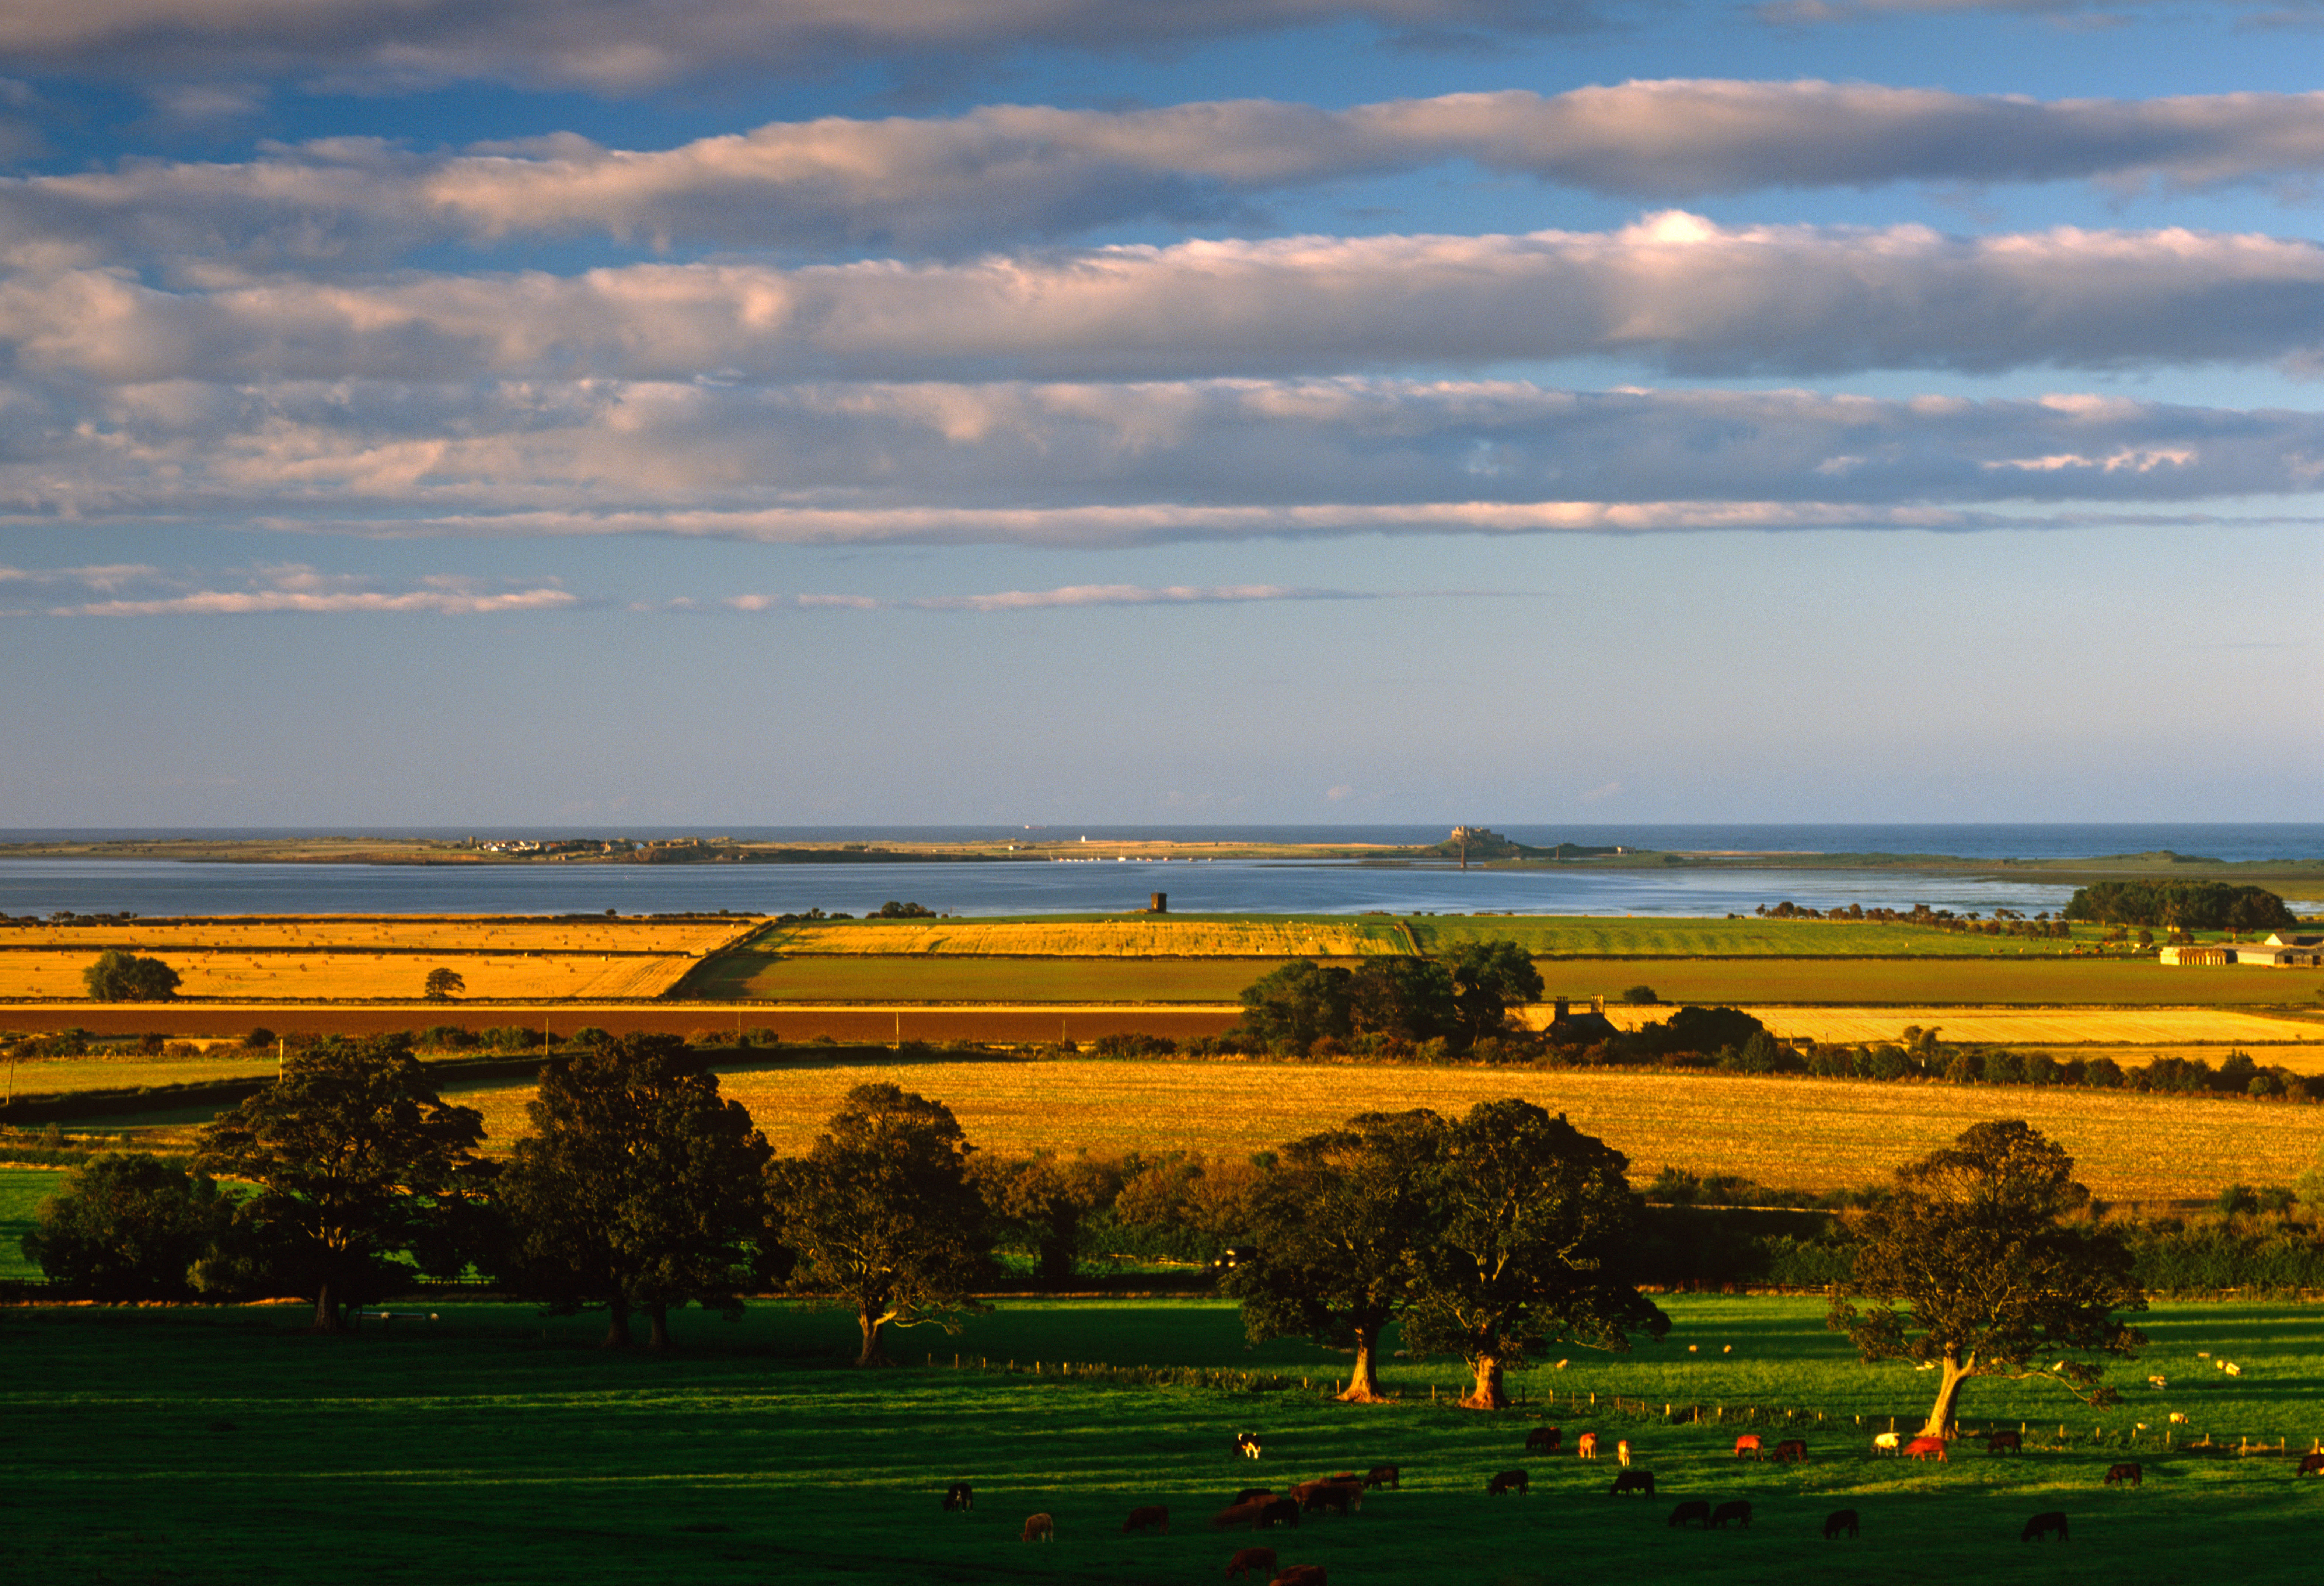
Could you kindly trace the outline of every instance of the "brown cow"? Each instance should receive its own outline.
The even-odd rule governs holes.
[[[1923,1436],[1913,1438],[1904,1447],[1904,1453],[1914,1460],[1923,1460],[1932,1457],[1941,1462],[1948,1462],[1946,1442],[1941,1437]]]
[[[1332,1474],[1320,1480],[1325,1482],[1336,1484],[1357,1486],[1362,1486],[1362,1478],[1354,1471],[1344,1471]]]
[[[1241,1489],[1231,1502],[1238,1506],[1255,1501],[1271,1500],[1275,1496],[1271,1489]]]
[[[1594,1459],[1598,1457],[1599,1434],[1593,1431],[1582,1433],[1577,1440],[1576,1448],[1578,1456],[1583,1459]]]
[[[1520,1468],[1499,1472],[1488,1480],[1488,1496],[1498,1496],[1514,1489],[1521,1498],[1528,1494],[1529,1480],[1528,1472]]]
[[[1261,1522],[1262,1527],[1270,1527],[1279,1525],[1296,1527],[1299,1525],[1300,1505],[1296,1499],[1287,1497],[1274,1499],[1266,1504]]]
[[[1655,1480],[1652,1472],[1634,1469],[1619,1472],[1609,1489],[1610,1495],[1619,1495],[1626,1492],[1637,1491],[1648,1498],[1655,1497]]]
[[[1525,1446],[1526,1452],[1557,1452],[1561,1448],[1563,1440],[1562,1428],[1554,1426],[1537,1426],[1528,1433]]]
[[[2143,1471],[2141,1466],[2134,1462],[2111,1465],[2104,1477],[2103,1486],[2123,1485],[2138,1488],[2143,1485]]]
[[[2301,1456],[2295,1472],[2296,1476],[2303,1476],[2310,1474],[2324,1474],[2324,1452],[2312,1452]]]
[[[1806,1442],[1802,1439],[1785,1439],[1778,1442],[1772,1450],[1770,1456],[1775,1462],[1806,1462],[1808,1457]]]
[[[1312,1565],[1296,1565],[1285,1570],[1269,1582],[1269,1586],[1328,1586],[1326,1572],[1323,1566]]]
[[[1667,1528],[1683,1528],[1691,1522],[1707,1529],[1710,1523],[1710,1506],[1707,1500],[1694,1499],[1683,1502],[1674,1508],[1666,1524]]]
[[[1384,1486],[1400,1489],[1400,1468],[1395,1465],[1379,1465],[1371,1468],[1363,1479],[1362,1484],[1367,1489]]]
[[[2006,1450],[2023,1452],[2022,1434],[2013,1431],[2003,1430],[1993,1432],[1987,1438],[1986,1447],[1987,1452],[1997,1452]]]
[[[1723,1528],[1731,1519],[1748,1528],[1752,1521],[1752,1507],[1749,1501],[1738,1499],[1720,1503],[1713,1512],[1709,1524],[1711,1528]]]
[[[1142,1533],[1151,1526],[1165,1535],[1168,1533],[1169,1513],[1167,1506],[1157,1505],[1134,1507],[1121,1527],[1122,1534]]]
[[[2061,1543],[2068,1540],[2068,1517],[2061,1511],[2050,1511],[2034,1516],[2021,1530],[2021,1543],[2044,1539],[2053,1534]]]
[[[1256,1546],[1240,1549],[1235,1553],[1224,1571],[1229,1579],[1239,1579],[1247,1572],[1272,1577],[1277,1566],[1277,1554],[1272,1547]]]
[[[1028,1543],[1036,1541],[1055,1542],[1055,1521],[1048,1513],[1038,1513],[1029,1517],[1025,1524],[1021,1540]]]
[[[1736,1457],[1740,1458],[1748,1454],[1756,1459],[1763,1455],[1763,1442],[1758,1434],[1747,1433],[1737,1437],[1734,1450]]]
[[[1260,1528],[1270,1499],[1262,1499],[1259,1501],[1239,1503],[1219,1512],[1209,1522],[1210,1529],[1220,1530],[1246,1528],[1256,1530]]]
[[[1823,1535],[1828,1542],[1843,1534],[1853,1539],[1859,1535],[1859,1521],[1857,1510],[1849,1508],[1832,1512],[1824,1522]]]
[[[1304,1484],[1292,1489],[1291,1497],[1297,1500],[1303,1510],[1330,1509],[1343,1516],[1360,1509],[1361,1489],[1358,1486],[1335,1480],[1322,1480]]]

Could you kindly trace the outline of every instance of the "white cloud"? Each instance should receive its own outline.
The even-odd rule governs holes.
[[[206,586],[221,581],[210,576],[168,574],[148,566],[37,569],[0,568],[0,584],[78,585],[94,592],[117,592],[129,586],[143,586],[108,599],[51,604],[45,614],[61,617],[129,617],[277,613],[422,613],[466,616],[557,609],[578,604],[577,597],[556,587],[491,589],[464,576],[438,576],[421,580],[421,587],[390,591],[367,586],[373,581],[353,576],[326,574],[302,565],[284,565],[234,575],[231,587]]]
[[[321,71],[376,86],[480,78],[625,91],[697,78],[772,72],[801,73],[853,60],[952,60],[1027,45],[1117,51],[1181,41],[1356,19],[1424,36],[1445,30],[1544,31],[1587,26],[1591,13],[1577,0],[108,0],[90,5],[17,5],[0,9],[0,62],[112,76],[171,70]]]
[[[1240,219],[1250,196],[1357,175],[1413,171],[1455,160],[1612,195],[1676,200],[1711,193],[1927,180],[1959,184],[2094,179],[2120,188],[2155,180],[2183,189],[2314,173],[2324,167],[2324,94],[2247,94],[2060,102],[1822,82],[1674,80],[1588,88],[1549,97],[1520,91],[1454,95],[1331,110],[1272,101],[1202,103],[1123,113],[994,105],[946,119],[825,120],[770,125],[659,151],[613,150],[569,134],[466,153],[422,153],[370,138],[336,139],[272,150],[245,163],[133,161],[115,170],[0,181],[0,217],[14,248],[99,262],[127,257],[178,270],[219,261],[310,270],[375,268],[411,249],[453,239],[486,246],[510,236],[591,235],[650,245],[974,251],[1150,217],[1185,222]],[[247,106],[238,94],[205,87],[201,102],[228,111]]]
[[[639,264],[582,274],[409,275],[383,284],[283,279],[166,292],[104,268],[20,269],[0,279],[0,338],[20,372],[130,383],[215,378],[464,380],[484,377],[819,379],[1139,378],[1458,365],[1581,356],[1625,357],[1683,373],[1833,373],[1887,367],[1988,372],[2042,365],[2113,368],[2205,361],[2312,367],[2324,354],[2324,247],[2309,240],[2184,231],[2055,230],[1962,238],[1922,227],[1727,226],[1669,211],[1612,232],[1208,241],[917,265],[888,261],[787,270],[742,264]]]

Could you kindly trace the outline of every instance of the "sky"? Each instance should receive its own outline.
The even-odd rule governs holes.
[[[0,827],[1127,823],[2315,820],[2324,798],[2324,0],[96,0],[0,11]]]

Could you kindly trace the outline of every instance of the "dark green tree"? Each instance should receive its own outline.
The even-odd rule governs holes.
[[[1063,1286],[1074,1277],[1085,1222],[1093,1213],[1113,1203],[1123,1185],[1120,1165],[1082,1157],[1065,1159],[1048,1155],[1010,1162],[980,1153],[969,1157],[969,1176],[994,1215],[1010,1226],[1007,1231],[1028,1243],[1035,1252],[1037,1271],[1043,1283]]]
[[[1539,1000],[1544,982],[1529,954],[1517,943],[1506,940],[1464,943],[1438,957],[1453,984],[1455,1011],[1462,1035],[1471,1043],[1507,1028],[1510,1008]]]
[[[1240,995],[1243,1028],[1264,1041],[1289,1043],[1303,1047],[1324,1037],[1344,1037],[1351,1033],[1350,972],[1341,967],[1320,965],[1308,959],[1297,959],[1283,964],[1244,989]]]
[[[185,1172],[146,1153],[106,1153],[71,1171],[57,1193],[40,1203],[35,1228],[21,1239],[23,1251],[55,1284],[83,1298],[115,1303],[151,1300],[185,1300],[196,1297],[195,1268],[210,1256],[231,1225],[234,1205],[207,1176]]]
[[[1461,1028],[1454,982],[1443,964],[1433,960],[1403,956],[1368,957],[1353,971],[1349,989],[1351,1025],[1356,1034],[1388,1036],[1412,1042],[1451,1037]]]
[[[179,973],[161,959],[139,956],[121,950],[106,951],[84,971],[84,981],[91,999],[105,1001],[159,1001],[172,1000],[181,981]]]
[[[1434,1170],[1447,1143],[1445,1121],[1431,1111],[1358,1116],[1339,1129],[1284,1146],[1253,1200],[1250,1231],[1256,1253],[1228,1269],[1222,1287],[1240,1302],[1245,1331],[1253,1343],[1278,1336],[1301,1336],[1352,1355],[1351,1372],[1342,1400],[1367,1403],[1381,1400],[1377,1362],[1383,1332],[1410,1299],[1419,1252],[1432,1236]]]
[[[991,1237],[987,1208],[966,1174],[971,1147],[948,1108],[888,1083],[852,1089],[807,1157],[776,1162],[770,1171],[770,1196],[786,1240],[799,1254],[801,1286],[853,1309],[862,1332],[859,1367],[886,1364],[883,1340],[886,1328],[933,1324],[955,1332],[963,1316],[986,1308],[973,1298],[973,1287],[990,1276]]]
[[[429,1000],[447,1000],[466,990],[464,979],[457,972],[447,967],[438,967],[429,972],[424,982],[424,992]]]
[[[265,1249],[277,1269],[314,1294],[317,1331],[343,1331],[343,1307],[374,1297],[411,1277],[401,1253],[421,1252],[431,1270],[457,1270],[459,1255],[443,1237],[470,1194],[481,1192],[490,1170],[471,1154],[484,1134],[480,1112],[444,1102],[411,1052],[407,1034],[350,1040],[335,1037],[289,1057],[278,1082],[227,1111],[200,1132],[196,1169],[261,1186],[237,1204],[236,1223]]]
[[[1627,1350],[1632,1331],[1661,1338],[1669,1321],[1628,1279],[1623,1255],[1635,1238],[1636,1213],[1623,1155],[1529,1102],[1512,1099],[1480,1103],[1449,1130],[1426,1178],[1433,1219],[1430,1237],[1416,1250],[1414,1292],[1403,1323],[1403,1337],[1416,1352],[1459,1354],[1473,1372],[1472,1392],[1461,1402],[1471,1408],[1499,1409],[1508,1405],[1504,1370],[1524,1367],[1543,1349],[1563,1343],[1615,1351]]]
[[[1832,1305],[1828,1324],[1848,1333],[1865,1360],[1907,1360],[1938,1368],[1936,1397],[1922,1434],[1949,1434],[1967,1381],[1977,1376],[2053,1380],[2092,1404],[2114,1402],[2098,1365],[2072,1358],[2051,1366],[2061,1354],[2131,1356],[2145,1341],[2115,1314],[2145,1308],[2128,1249],[2110,1232],[2069,1220],[2088,1209],[2089,1192],[2072,1178],[2073,1161],[2061,1148],[2020,1120],[1975,1124],[1947,1148],[1898,1169],[1892,1191],[1858,1221],[1853,1280]]]
[[[689,1302],[731,1312],[740,1309],[742,1294],[766,1282],[785,1265],[779,1246],[768,1233],[764,1174],[773,1154],[740,1102],[722,1100],[716,1075],[693,1071],[684,1041],[672,1035],[629,1035],[542,1070],[537,1097],[527,1105],[533,1133],[518,1141],[499,1188],[513,1230],[512,1272],[520,1286],[567,1308],[602,1304],[608,1311],[607,1347],[628,1346],[633,1313],[648,1317],[650,1348],[669,1347],[668,1311]]]

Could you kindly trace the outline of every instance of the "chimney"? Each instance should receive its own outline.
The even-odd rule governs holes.
[[[1554,999],[1554,1022],[1563,1023],[1567,1020],[1569,1014],[1569,999],[1561,996]]]
[[[1591,1000],[1593,1014],[1602,1019],[1604,1015],[1605,1006],[1605,1000],[1603,994],[1593,996]]]

